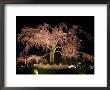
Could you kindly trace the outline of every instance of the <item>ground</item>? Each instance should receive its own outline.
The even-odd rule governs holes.
[[[67,64],[63,65],[65,64],[62,65],[61,63],[57,65],[55,64],[52,65],[48,64],[39,64],[29,65],[28,67],[24,65],[21,65],[17,66],[17,70],[16,73],[19,74],[35,74],[34,70],[35,72],[36,70],[38,74],[94,74],[94,63],[90,61],[79,61],[77,60],[72,63],[75,63],[70,65],[68,64]]]

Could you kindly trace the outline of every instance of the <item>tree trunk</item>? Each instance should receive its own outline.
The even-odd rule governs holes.
[[[54,64],[54,52],[51,51],[50,54],[50,64]]]
[[[26,65],[28,68],[28,61]]]
[[[26,67],[28,67],[28,63],[27,59],[25,59],[25,63]]]
[[[56,45],[53,45],[51,49],[50,56],[50,64],[54,64],[54,56],[56,49]]]

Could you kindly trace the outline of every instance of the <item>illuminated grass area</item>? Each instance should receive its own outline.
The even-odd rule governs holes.
[[[37,73],[33,71],[37,71],[38,74],[94,74],[94,66],[92,62],[86,61],[81,62],[79,61],[74,61],[73,63],[75,64],[69,65],[64,65],[60,64],[58,65],[53,64],[55,65],[45,64],[47,65],[34,64],[34,66],[27,66],[29,67],[25,66],[17,67],[17,72],[15,73],[20,74],[35,74]]]
[[[45,65],[35,64],[33,65],[37,68],[46,69],[68,69],[68,65],[48,65],[50,64]]]

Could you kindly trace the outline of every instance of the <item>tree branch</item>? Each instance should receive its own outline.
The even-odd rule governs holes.
[[[62,55],[62,52],[60,51],[55,51],[58,52]]]
[[[43,56],[40,57],[42,58],[50,54],[51,53],[48,53]]]
[[[58,48],[62,48],[59,46],[55,47]]]

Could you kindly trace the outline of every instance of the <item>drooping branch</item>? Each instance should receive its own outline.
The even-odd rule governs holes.
[[[51,53],[48,53],[40,57],[43,58]]]
[[[62,55],[63,55],[61,51],[55,51],[58,52]]]
[[[59,46],[55,47],[58,48],[62,48]]]

